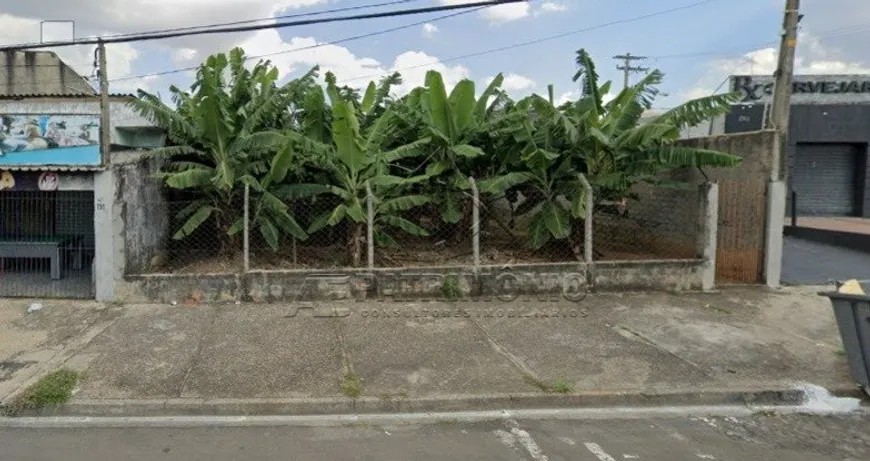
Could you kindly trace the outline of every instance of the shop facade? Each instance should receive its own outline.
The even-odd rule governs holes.
[[[786,163],[788,214],[794,208],[799,216],[837,216],[870,217],[870,165],[868,161],[868,146],[870,142],[870,75],[798,75],[793,81]],[[712,123],[711,135],[754,131],[762,129],[772,101],[773,81],[772,76],[731,76],[731,90],[742,94],[742,99],[728,115]]]

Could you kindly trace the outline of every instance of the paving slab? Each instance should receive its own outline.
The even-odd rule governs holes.
[[[650,343],[667,352],[699,366],[724,385],[810,383],[827,387],[847,387],[852,384],[847,364],[841,356],[839,338],[828,301],[824,298],[806,296],[806,292],[792,291],[771,293],[760,290],[727,291],[714,294],[671,296],[660,294],[646,295],[642,301],[636,297],[613,296],[614,308],[608,316],[613,324],[636,335],[638,341]]]
[[[194,364],[201,341],[216,314],[217,308],[207,306],[135,305],[125,307],[123,316],[82,350],[78,357],[85,357],[88,366],[76,398],[92,399],[159,398],[180,397],[188,371]]]
[[[202,347],[186,381],[182,397],[213,398],[261,398],[314,397],[328,395],[340,395],[340,385],[343,375],[342,356],[335,319],[299,315],[290,307],[271,305],[245,305],[218,309],[216,317],[203,341]]]
[[[28,312],[28,308],[36,301],[23,299],[0,299],[0,402],[6,401],[23,388],[63,363],[73,355],[94,335],[98,334],[120,314],[118,310],[107,308],[96,302],[60,300],[39,301],[39,310]]]
[[[525,379],[521,371],[509,359],[491,346],[484,333],[467,318],[443,314],[457,312],[457,305],[435,304],[374,303],[354,307],[360,310],[367,309],[367,317],[352,315],[340,321],[354,371],[362,380],[364,395],[412,397],[447,395],[467,395],[521,392],[532,392],[537,389]],[[397,309],[403,317],[372,317],[371,313],[379,310],[391,313]],[[440,312],[438,318],[430,314],[436,310]],[[406,312],[412,317],[404,317]]]
[[[670,387],[674,385],[699,386],[711,381],[701,369],[667,352],[624,335],[609,324],[607,315],[612,308],[606,298],[596,296],[582,303],[558,302],[514,302],[503,308],[516,314],[512,317],[478,318],[474,319],[492,341],[527,367],[544,386],[551,386],[558,381],[566,381],[576,391],[607,389],[614,390],[659,387]],[[576,311],[580,313],[575,318],[570,314]]]

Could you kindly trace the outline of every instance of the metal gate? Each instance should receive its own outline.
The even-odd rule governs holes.
[[[69,298],[94,298],[94,281],[91,268],[94,255],[94,191],[7,191],[0,191],[0,297]]]
[[[798,216],[849,216],[854,214],[856,206],[856,168],[857,156],[853,146],[846,144],[797,144],[791,181],[795,196]]]
[[[754,284],[762,282],[762,275],[764,259],[764,236],[766,197],[766,181],[762,176],[745,180],[720,180],[719,185],[719,225],[717,233],[717,245],[716,276],[718,284]]]

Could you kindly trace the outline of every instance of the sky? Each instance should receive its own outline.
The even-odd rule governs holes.
[[[145,77],[141,75],[197,66],[210,54],[241,46],[249,56],[268,55],[285,80],[301,74],[315,65],[335,73],[340,83],[361,87],[379,76],[398,69],[406,81],[394,91],[399,95],[422,83],[427,69],[439,70],[451,85],[462,79],[472,79],[480,90],[499,72],[505,76],[504,88],[517,98],[533,93],[546,94],[548,84],[553,84],[557,99],[566,100],[579,96],[578,85],[570,80],[576,70],[575,51],[584,47],[592,56],[603,80],[613,80],[615,89],[621,88],[623,76],[612,56],[627,53],[648,58],[635,64],[662,71],[665,76],[655,107],[668,108],[689,99],[728,89],[721,85],[730,74],[771,74],[774,69],[785,0],[535,0],[525,3],[497,6],[440,19],[454,11],[399,17],[109,45],[108,70],[111,92],[130,93],[140,89],[165,96],[170,84],[188,88],[194,75],[191,71]],[[258,19],[264,24],[276,21],[274,17],[382,3],[390,0],[43,0],[39,2],[8,2],[0,13],[0,46],[40,41],[40,20],[74,20],[76,38]],[[809,74],[845,74],[870,73],[870,49],[863,44],[870,40],[870,0],[803,0],[796,73]],[[82,75],[93,75],[93,45],[53,49]],[[474,0],[412,0],[407,3],[338,14],[350,14],[470,2]],[[45,23],[41,35],[46,40],[68,39],[72,36],[71,23]],[[330,42],[410,24],[417,24],[395,32],[334,44]],[[678,12],[658,13],[682,7]]]

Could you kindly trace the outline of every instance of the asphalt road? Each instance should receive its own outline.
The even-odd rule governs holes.
[[[573,460],[603,461],[754,460],[870,460],[870,416],[770,416],[758,415],[744,418],[720,417],[633,420],[545,421],[512,420],[484,423],[445,422],[436,424],[391,426],[357,425],[334,427],[236,427],[150,428],[0,429],[0,461],[43,460],[88,461],[97,459],[116,460],[198,460],[217,461],[240,460],[514,460],[540,461]]]

